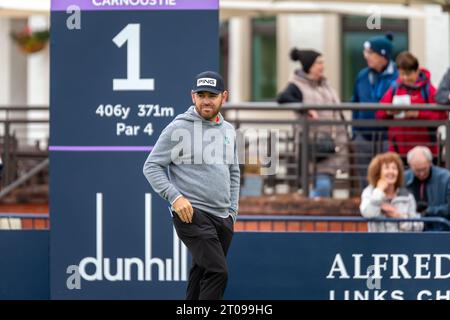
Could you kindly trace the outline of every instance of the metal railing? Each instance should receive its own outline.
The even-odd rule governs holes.
[[[279,104],[272,102],[247,102],[249,103],[228,104],[224,105],[222,110],[227,120],[235,124],[236,128],[264,126],[272,128],[278,126],[285,128],[286,135],[284,139],[286,148],[280,155],[283,159],[282,165],[287,173],[283,176],[273,175],[264,177],[266,184],[276,185],[280,182],[287,181],[296,189],[301,189],[304,195],[308,196],[310,192],[310,185],[314,176],[314,171],[316,167],[315,160],[320,154],[309,148],[313,141],[310,134],[316,126],[343,126],[350,134],[350,128],[355,126],[374,127],[385,127],[400,126],[437,128],[441,126],[445,127],[444,133],[446,138],[438,139],[439,148],[438,161],[439,165],[450,168],[450,138],[450,126],[448,120],[348,120],[310,120],[306,115],[307,110],[328,110],[349,112],[354,111],[401,110],[421,110],[450,111],[450,106],[426,105],[407,105],[403,106],[393,105],[343,103],[332,105]],[[47,107],[16,107],[0,107],[0,154],[3,159],[3,171],[0,177],[0,186],[6,186],[12,183],[48,158],[47,146],[41,148],[39,144],[30,147],[30,143],[34,138],[34,134],[41,137],[35,141],[41,141],[43,136],[48,138],[49,111]],[[341,177],[335,181],[346,183],[345,187],[351,190],[356,189],[353,195],[359,195],[361,190],[354,187],[357,181],[365,177],[349,174],[345,177]],[[349,171],[357,169],[358,165],[353,160],[363,155],[349,152]],[[256,117],[262,111],[278,115],[283,112],[289,112],[285,116],[277,119],[271,116]],[[39,132],[28,129],[33,125],[43,125]],[[381,149],[374,144],[370,156],[373,156]],[[273,143],[270,136],[266,143]],[[29,161],[34,163],[31,167]],[[315,167],[312,172],[311,166]]]
[[[315,126],[343,126],[350,136],[350,128],[359,127],[377,128],[382,127],[407,127],[434,128],[436,136],[438,127],[445,126],[445,139],[438,135],[436,144],[439,150],[437,158],[438,164],[450,169],[450,138],[450,122],[446,120],[406,120],[402,119],[376,120],[355,120],[351,119],[327,120],[312,120],[307,117],[307,110],[324,110],[349,112],[354,111],[368,111],[389,110],[393,111],[406,110],[450,111],[450,106],[430,105],[421,104],[413,105],[364,104],[346,103],[331,105],[308,105],[299,103],[291,104],[281,104],[270,102],[245,102],[247,103],[227,104],[222,109],[226,119],[235,125],[236,129],[256,127],[276,128],[276,127],[285,129],[293,147],[289,147],[286,141],[285,153],[290,160],[285,163],[286,168],[292,172],[279,180],[295,181],[297,189],[301,188],[304,195],[309,196],[310,185],[312,178],[311,165],[315,165],[312,155],[316,156],[309,146],[314,144],[311,137],[311,133]],[[374,140],[370,157],[374,156],[381,150],[375,144],[380,142]],[[354,152],[349,152],[348,157],[353,160],[358,157],[365,156]],[[364,176],[348,176],[348,181],[364,179]],[[355,169],[359,165],[349,162],[349,169]],[[348,146],[355,146],[354,141],[348,141]],[[257,116],[261,112],[266,112],[263,118]],[[266,177],[268,181],[274,177]],[[355,194],[360,194],[361,188]],[[280,152],[280,159],[284,153]],[[279,116],[284,112],[284,117]],[[272,140],[268,139],[268,145]]]
[[[33,168],[15,181],[0,191],[0,199],[1,199],[8,194],[18,187],[20,186],[29,180],[44,169],[48,168],[49,164],[49,159],[47,158]]]
[[[372,218],[359,217],[325,216],[269,216],[263,215],[237,216],[237,223],[243,223],[238,229],[245,231],[277,231],[284,232],[289,231],[336,232],[368,232],[367,225],[370,223],[402,223],[407,222],[434,223],[450,229],[450,221],[444,218],[440,217],[405,218],[403,219],[382,217]],[[248,223],[253,223],[250,227],[245,226]],[[351,228],[346,228],[349,224],[351,224]],[[410,232],[422,232],[413,230]]]
[[[48,230],[50,226],[49,214],[41,214],[19,213],[0,213],[0,230]]]
[[[39,165],[42,161],[48,158],[49,117],[49,108],[45,106],[38,106],[34,107],[26,106],[11,106],[9,107],[0,107],[0,155],[3,168],[0,173],[0,187],[10,185],[18,179],[31,171],[35,165]]]

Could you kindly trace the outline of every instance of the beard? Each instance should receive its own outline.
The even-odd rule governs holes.
[[[206,120],[210,120],[215,119],[215,117],[219,114],[220,110],[220,106],[213,106],[215,105],[205,106],[201,107],[196,105],[196,109],[200,116],[201,116]]]

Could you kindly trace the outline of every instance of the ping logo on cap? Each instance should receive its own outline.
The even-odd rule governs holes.
[[[212,78],[201,78],[197,80],[197,86],[209,86],[216,87],[217,83],[217,80]]]

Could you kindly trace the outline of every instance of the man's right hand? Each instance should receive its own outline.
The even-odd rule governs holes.
[[[190,202],[183,196],[181,196],[174,202],[172,206],[174,211],[175,211],[183,222],[188,223],[192,223],[193,212],[193,208]]]

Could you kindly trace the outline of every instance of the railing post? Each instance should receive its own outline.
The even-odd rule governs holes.
[[[309,197],[309,175],[308,156],[309,158],[308,152],[309,130],[309,125],[306,114],[300,114],[300,123],[302,128],[301,143],[301,180],[304,197]]]
[[[3,158],[3,170],[4,172],[2,182],[4,186],[8,185],[10,181],[9,182],[10,176],[9,172],[10,170],[9,160],[10,153],[9,155],[10,149],[10,141],[9,132],[10,124],[8,120],[5,123],[4,128],[5,132],[4,133],[4,137]]]
[[[272,156],[272,138],[273,138],[271,129],[269,131],[267,137],[267,156],[269,160],[271,158],[269,167],[271,167],[274,165]],[[275,188],[276,182],[276,173],[274,173],[268,172],[267,180],[269,186]]]
[[[293,159],[296,166],[294,171],[296,180],[292,184],[295,188],[296,193],[301,187],[301,173],[302,169],[301,154],[301,129],[300,131],[301,125],[301,113],[296,109],[296,118],[298,121],[292,125],[293,135],[293,149],[294,154]],[[289,162],[289,157],[286,161]],[[286,171],[289,173],[289,170]]]

